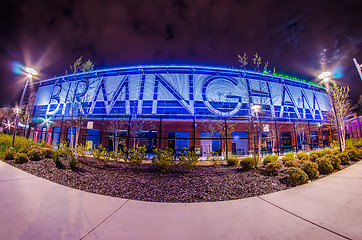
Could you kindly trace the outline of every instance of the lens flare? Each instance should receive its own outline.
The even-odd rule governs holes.
[[[337,78],[335,79],[342,78],[344,75],[344,69],[342,67],[338,66],[337,66],[333,68],[333,71],[332,69],[333,74],[332,78]]]
[[[18,75],[23,74],[24,65],[18,62],[12,62],[12,71],[13,73]]]

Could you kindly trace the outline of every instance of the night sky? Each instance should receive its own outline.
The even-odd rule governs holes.
[[[77,58],[81,56],[86,60],[91,59],[95,64],[95,69],[100,69],[119,66],[155,64],[191,64],[239,68],[237,55],[246,52],[250,63],[254,53],[260,54],[263,62],[268,61],[271,71],[274,66],[277,72],[317,82],[316,75],[325,70],[333,71],[336,84],[350,86],[352,98],[357,98],[362,92],[362,82],[352,60],[354,56],[362,64],[362,0],[307,0],[303,1],[281,0],[121,0],[1,0],[0,19],[0,106],[13,105],[19,102],[22,86],[25,82],[24,76],[13,73],[11,64],[18,62],[37,69],[40,74],[37,80],[41,80],[62,75]],[[251,64],[248,69],[254,70]]]

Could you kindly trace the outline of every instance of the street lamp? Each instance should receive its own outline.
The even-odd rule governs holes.
[[[334,103],[333,99],[330,92],[329,81],[331,78],[331,72],[322,72],[318,77],[323,80],[327,88],[327,91],[329,95],[330,101],[332,105],[334,114],[336,121],[336,127],[339,145],[340,152],[342,152],[342,149],[339,128],[339,119],[338,119]]]
[[[19,115],[21,110],[21,108],[27,88],[29,82],[32,78],[32,77],[37,75],[38,73],[36,70],[28,67],[26,67],[25,69],[24,67],[24,72],[27,76],[27,78],[22,95],[21,100],[19,106],[16,111],[16,116],[14,129],[13,136],[12,147],[14,147],[16,133],[17,131],[17,127],[19,119]]]
[[[260,129],[259,112],[261,108],[261,106],[259,105],[253,105],[252,108],[256,114],[257,122],[257,127],[258,143],[258,159],[257,163],[255,167],[258,167],[261,157],[260,154],[261,156],[261,134],[259,130],[260,130]],[[254,149],[254,153],[255,155],[255,151]]]

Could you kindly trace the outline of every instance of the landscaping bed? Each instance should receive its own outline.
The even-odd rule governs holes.
[[[181,153],[176,162],[171,149],[162,150],[154,149],[155,156],[150,160],[146,161],[145,147],[132,148],[121,151],[111,152],[100,146],[91,151],[80,145],[75,149],[64,147],[55,150],[43,144],[35,144],[24,138],[20,138],[15,141],[15,146],[11,147],[11,136],[0,135],[0,154],[4,161],[16,167],[32,174],[66,186],[94,193],[128,199],[157,202],[204,202],[232,200],[258,196],[287,189],[293,186],[301,185],[313,180],[318,179],[349,166],[362,158],[362,139],[352,140],[341,154],[337,149],[322,149],[308,152],[287,153],[283,156],[271,155],[264,157],[261,162],[249,157],[230,156],[225,163],[214,151],[209,154],[206,162],[211,165],[200,164],[199,156],[192,151]]]
[[[126,163],[112,161],[104,165],[104,163],[93,158],[84,157],[80,161],[79,167],[74,171],[68,168],[66,161],[62,159],[65,167],[61,169],[56,168],[52,159],[45,159],[37,161],[31,161],[21,164],[15,164],[13,160],[4,160],[8,163],[36,176],[41,177],[60,184],[85,191],[99,194],[122,198],[155,202],[199,202],[220,201],[245,198],[258,196],[287,189],[291,187],[287,180],[287,173],[281,173],[276,176],[268,176],[258,170],[243,171],[238,167],[232,167],[224,165],[214,166],[197,166],[191,171],[186,171],[182,169],[176,169],[171,172],[161,173],[155,166],[148,164],[143,164],[137,167],[132,167]]]

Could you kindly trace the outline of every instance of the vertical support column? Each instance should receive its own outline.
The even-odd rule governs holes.
[[[331,140],[329,144],[330,147],[333,140],[332,129],[331,121],[330,123],[329,121],[329,127],[330,125],[329,131],[331,139]]]
[[[274,120],[275,126],[276,140],[276,144],[277,152],[278,156],[280,152],[279,145],[278,133],[276,120]]]
[[[193,147],[195,152],[196,150],[196,135],[195,137],[196,133],[196,124],[195,115],[193,118]]]
[[[159,132],[159,141],[158,148],[161,149],[161,145],[162,135],[162,116],[160,117]]]
[[[130,133],[131,121],[131,117],[133,116],[129,116],[128,126],[127,135],[127,148],[129,148]]]
[[[63,116],[61,121],[60,130],[59,137],[58,148],[59,146],[59,145],[62,140],[61,135],[62,137],[63,123],[64,116]]]
[[[357,117],[357,119],[359,127],[360,133],[359,137],[362,137],[362,130],[361,126],[360,117]]]
[[[102,118],[101,124],[100,137],[100,145],[102,145],[103,130],[103,128],[104,118]]]
[[[298,140],[295,124],[294,120],[293,122],[293,127],[295,138],[296,152],[298,152]]]
[[[226,150],[226,157],[224,158],[228,159],[228,136],[227,123],[226,118],[224,118],[225,130],[225,138],[226,144],[225,142]]]
[[[313,150],[313,145],[311,137],[311,133],[310,122],[308,121],[309,136],[310,144],[310,150]]]

